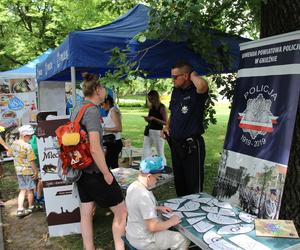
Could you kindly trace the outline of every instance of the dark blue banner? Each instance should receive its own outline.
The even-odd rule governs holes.
[[[226,138],[224,148],[230,150],[259,158],[287,165],[288,161],[293,132],[295,116],[296,115],[300,84],[300,75],[282,75],[280,76],[246,77],[238,79],[237,85]]]
[[[300,30],[247,43],[241,45],[241,58],[236,87],[222,155],[219,166],[218,179],[215,185],[213,193],[220,199],[228,201],[238,206],[249,215],[265,219],[278,219],[287,171],[299,98],[300,86]]]

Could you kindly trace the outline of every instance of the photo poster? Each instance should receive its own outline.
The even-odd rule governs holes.
[[[7,128],[13,126],[17,126],[20,124],[29,122],[30,118],[31,111],[36,111],[37,109],[36,92],[14,93],[8,94],[4,94],[3,95],[1,91],[0,98],[0,126]]]
[[[222,155],[219,166],[218,178],[214,188],[213,195],[222,200],[227,201],[242,208],[243,210],[260,218],[267,219],[277,219],[279,214],[281,201],[287,170],[289,157],[293,134],[299,96],[300,82],[300,31],[270,37],[256,41],[240,44],[240,65],[237,77],[237,82]]]
[[[50,237],[55,236],[60,236],[80,233],[80,213],[79,204],[80,206],[79,196],[72,184],[66,184],[61,180],[57,174],[58,152],[58,142],[55,133],[56,128],[68,121],[67,119],[61,119],[61,120],[39,121],[37,127],[37,140],[40,168],[45,200],[46,211],[49,233]]]
[[[37,90],[37,85],[36,80],[33,76],[33,78],[0,78],[0,93],[7,94],[21,93],[36,92]]]

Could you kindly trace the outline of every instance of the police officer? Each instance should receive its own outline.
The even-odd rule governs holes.
[[[167,138],[171,149],[172,163],[174,174],[176,192],[178,196],[182,196],[203,191],[204,171],[205,145],[202,135],[204,131],[203,123],[205,103],[208,96],[208,85],[207,81],[197,74],[189,63],[185,62],[178,62],[172,67],[171,74],[174,86],[172,93],[169,109],[171,114],[168,122],[162,131],[164,137]]]
[[[277,190],[275,189],[270,189],[270,193],[268,198],[266,200],[264,204],[263,213],[262,218],[265,219],[275,219],[277,210]]]

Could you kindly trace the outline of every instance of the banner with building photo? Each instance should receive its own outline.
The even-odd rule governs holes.
[[[78,194],[72,185],[66,184],[60,179],[57,173],[58,153],[58,144],[55,132],[56,128],[65,123],[69,120],[63,119],[60,120],[54,120],[38,122],[37,131],[37,141],[41,175],[41,177],[43,182],[46,211],[49,233],[50,236],[59,236],[80,233],[80,221],[79,198]]]
[[[219,167],[218,179],[214,189],[214,195],[221,199],[226,200],[240,207],[247,212],[262,218],[274,219],[278,217],[291,146],[299,96],[300,82],[300,32],[299,31],[271,37],[256,41],[240,44],[241,55],[236,88],[221,160]]]

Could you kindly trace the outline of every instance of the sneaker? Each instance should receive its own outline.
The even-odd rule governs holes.
[[[34,212],[35,207],[34,206],[30,207],[24,211],[28,213],[27,215],[28,215]]]
[[[27,208],[26,210],[22,209],[23,210],[17,210],[17,216],[16,214],[17,218],[19,218],[20,219],[25,217],[25,216],[29,215],[29,211],[28,213]]]

